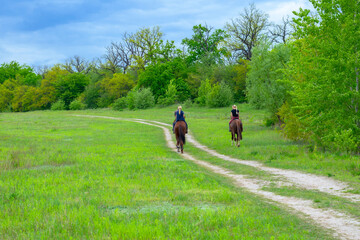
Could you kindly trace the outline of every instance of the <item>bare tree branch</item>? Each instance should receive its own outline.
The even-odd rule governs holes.
[[[282,24],[273,25],[273,29],[269,29],[269,32],[272,39],[272,41],[279,43],[286,43],[287,40],[290,35],[292,34],[293,30],[291,26],[291,21],[289,20],[289,16],[287,16],[285,20],[284,16],[282,19]]]
[[[76,55],[66,60],[65,64],[63,64],[64,69],[71,73],[84,73],[86,74],[91,70],[89,62],[79,56]]]
[[[253,47],[255,46],[260,38],[264,34],[263,32],[268,28],[269,24],[268,19],[268,15],[264,13],[257,9],[254,4],[250,4],[249,8],[245,8],[243,13],[240,13],[240,16],[237,18],[232,20],[231,23],[227,23],[225,27],[230,35],[230,39],[228,40],[228,44],[230,48],[233,52],[238,58],[244,58],[251,61]]]

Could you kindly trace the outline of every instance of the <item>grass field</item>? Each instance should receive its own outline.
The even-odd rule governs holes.
[[[277,206],[236,187],[227,179],[212,173],[184,159],[178,154],[167,148],[163,133],[159,128],[130,122],[96,118],[92,119],[72,116],[77,114],[149,119],[172,124],[174,107],[169,108],[117,112],[107,109],[79,111],[43,111],[23,113],[1,113],[0,121],[0,239],[230,239],[331,239],[331,235],[315,225]],[[229,109],[184,108],[191,132],[197,140],[221,153],[243,159],[258,160],[270,166],[300,170],[327,176],[349,182],[356,191],[360,191],[359,166],[359,157],[307,151],[307,147],[283,139],[278,132],[261,124],[265,112],[253,110],[247,105],[240,105],[240,114],[244,123],[244,139],[240,148],[231,147],[228,127]],[[358,205],[336,198],[311,192],[303,194],[297,189],[273,188],[273,192],[316,200],[320,208],[331,206],[360,217]],[[229,168],[236,172],[251,174],[265,178],[272,177],[248,167],[222,162],[187,144],[184,149],[199,158]]]

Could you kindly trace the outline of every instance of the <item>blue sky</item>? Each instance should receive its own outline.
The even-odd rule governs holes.
[[[311,7],[307,0],[189,0],[157,0],[153,1],[139,0],[123,0],[119,1],[111,0],[2,0],[0,8],[0,63],[15,61],[32,66],[46,65],[50,66],[57,63],[63,63],[69,58],[77,55],[89,60],[103,56],[111,42],[117,42],[121,40],[121,36],[124,32],[133,33],[144,27],[160,26],[166,40],[173,40],[179,45],[181,40],[192,35],[192,26],[200,24],[206,24],[215,28],[223,28],[226,23],[237,17],[250,3],[254,3],[256,7],[269,15],[269,20],[276,23],[280,23],[282,16],[291,15],[292,10],[297,10],[301,7],[306,8]]]

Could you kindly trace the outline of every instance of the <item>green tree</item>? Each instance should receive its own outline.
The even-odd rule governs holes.
[[[72,73],[74,74],[69,74],[61,76],[56,80],[55,85],[56,92],[57,98],[63,100],[65,103],[66,107],[68,107],[70,103],[82,93],[89,82],[89,78],[84,74],[80,73]]]
[[[178,89],[179,86],[183,90],[178,90],[183,92],[184,94],[188,95],[187,91],[187,86],[182,80],[176,80],[178,79],[187,79],[187,72],[186,65],[184,61],[181,57],[176,57],[164,62],[158,62],[147,66],[146,70],[142,72],[139,76],[137,87],[150,88],[156,100],[161,96],[165,95],[168,85],[172,79],[176,79],[174,81],[179,84],[176,84]]]
[[[20,85],[22,86],[17,87],[14,92],[14,97],[12,100],[12,110],[16,112],[24,112],[28,111],[35,110],[37,109],[35,103],[37,101],[38,95],[38,89],[34,87],[25,85]]]
[[[94,84],[89,84],[85,89],[85,90],[82,94],[82,100],[86,105],[86,107],[90,109],[94,109],[98,107],[98,100],[100,97],[101,96],[100,91],[100,87]]]
[[[119,73],[115,73],[112,77],[106,77],[97,83],[98,88],[99,86],[100,93],[102,98],[109,98],[105,101],[110,104],[114,102],[118,98],[126,96],[129,91],[135,86],[134,82],[128,74]]]
[[[223,45],[224,41],[227,36],[225,31],[220,29],[216,29],[212,32],[213,28],[206,25],[204,26],[200,24],[193,27],[193,33],[192,38],[186,38],[182,40],[182,44],[187,47],[188,55],[188,63],[194,63],[199,61],[208,65],[220,62],[222,57],[227,54],[227,49]]]
[[[10,110],[11,103],[13,96],[13,92],[4,86],[5,85],[0,84],[0,112],[1,112],[5,111]]]
[[[348,151],[355,151],[360,145],[360,115],[358,111],[359,101],[359,75],[358,71],[360,32],[360,2],[356,0],[310,0],[318,15],[310,15],[310,11],[301,9],[296,13],[295,26],[295,35],[294,49],[291,60],[288,65],[287,77],[292,88],[291,95],[290,108],[295,119],[299,124],[306,136],[319,145],[334,149],[339,149],[346,144],[345,137],[353,139],[357,147],[349,147]],[[284,118],[287,125],[291,119]]]
[[[24,65],[20,65],[17,61],[13,61],[9,63],[3,63],[0,67],[0,84],[9,79],[18,79],[19,83],[22,85],[35,86],[39,85],[39,84],[41,80],[41,76],[34,73],[32,68],[28,66]]]
[[[279,109],[285,102],[287,95],[288,89],[287,85],[283,83],[282,79],[284,78],[283,70],[285,69],[287,63],[290,59],[291,54],[290,49],[287,45],[281,44],[276,45],[271,50],[271,43],[268,41],[262,41],[253,50],[253,57],[250,63],[250,70],[248,74],[246,85],[247,91],[248,102],[257,108],[263,109],[267,109],[271,118],[276,116]]]
[[[212,83],[219,83],[223,81],[231,88],[234,95],[235,102],[243,102],[246,100],[245,97],[246,83],[245,85],[248,69],[249,61],[245,60],[239,60],[237,64],[219,64],[213,67],[213,73],[210,78]]]
[[[152,28],[143,28],[139,30],[134,34],[130,37],[129,41],[137,48],[136,55],[132,56],[134,60],[132,66],[138,69],[145,69],[145,66],[153,60],[157,58],[156,56],[159,51],[159,47],[163,44],[162,38],[163,34],[160,30],[160,26],[156,26]]]
[[[165,96],[160,96],[158,99],[158,104],[163,106],[167,106],[173,104],[178,101],[177,95],[178,95],[177,89],[173,78],[168,85],[168,87],[164,95]]]

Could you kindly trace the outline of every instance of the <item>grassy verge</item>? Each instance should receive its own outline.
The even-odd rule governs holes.
[[[273,192],[279,195],[288,196],[292,196],[300,198],[312,200],[315,206],[319,208],[329,208],[337,210],[355,218],[360,219],[360,204],[344,199],[340,197],[329,195],[321,192],[315,191],[311,191],[302,189],[298,189],[293,187],[282,187],[280,188],[276,187],[265,187],[264,190]]]
[[[232,239],[236,238],[253,239],[331,239],[324,231],[277,207],[234,187],[224,178],[211,174],[196,165],[182,159],[180,155],[167,149],[162,131],[155,127],[128,122],[105,119],[76,118],[70,115],[75,112],[31,112],[18,114],[12,113],[1,114],[0,145],[0,239],[58,239],[64,238],[87,239]],[[144,117],[144,111],[121,113],[105,110],[80,112],[83,114]],[[150,119],[165,121],[166,110],[149,110]]]

